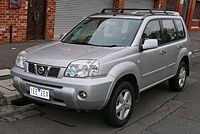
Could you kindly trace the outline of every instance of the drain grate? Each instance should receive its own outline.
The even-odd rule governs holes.
[[[23,106],[31,104],[32,102],[26,98],[22,98],[15,100],[11,101],[11,104],[17,106]]]

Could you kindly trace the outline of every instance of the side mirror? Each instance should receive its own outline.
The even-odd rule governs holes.
[[[144,50],[153,49],[158,47],[158,40],[156,39],[149,39],[145,40],[144,44],[142,46],[142,50]]]
[[[60,36],[60,40],[62,40],[62,38],[68,33],[61,33]]]

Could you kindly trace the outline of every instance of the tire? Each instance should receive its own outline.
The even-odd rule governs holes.
[[[103,121],[107,124],[112,126],[115,127],[121,127],[126,124],[129,120],[132,114],[133,110],[133,106],[135,101],[134,96],[134,90],[132,85],[128,82],[124,81],[120,81],[115,87],[112,95],[109,102],[108,102],[107,106],[103,109],[101,113]],[[115,109],[119,109],[118,111]]]
[[[186,66],[185,62],[181,62],[178,69],[177,73],[174,77],[169,80],[169,88],[174,91],[182,91],[185,85],[187,77],[187,64]]]

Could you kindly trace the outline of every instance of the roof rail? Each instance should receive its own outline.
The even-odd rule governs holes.
[[[116,10],[122,10],[118,13],[124,13],[124,11],[128,10],[137,11],[139,11],[135,13],[146,13],[147,12],[153,15],[154,14],[161,14],[159,13],[163,14],[163,13],[167,15],[177,15],[175,16],[179,15],[179,13],[171,11],[162,10],[156,9],[146,9],[132,8],[106,8],[102,10],[101,13],[106,13],[106,10],[113,10],[111,11]]]
[[[145,9],[131,8],[106,8],[102,10],[101,13],[105,13],[106,10],[121,10],[120,13],[124,13],[124,10],[136,10],[134,11],[139,10],[143,10],[151,12],[151,9]]]

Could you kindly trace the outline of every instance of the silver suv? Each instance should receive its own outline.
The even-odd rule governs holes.
[[[177,12],[145,9],[112,9],[103,9],[101,13],[91,15],[85,19],[68,33],[63,36],[59,42],[43,45],[36,46],[23,51],[17,56],[16,65],[11,69],[12,82],[16,89],[24,96],[29,98],[34,101],[61,106],[72,109],[88,111],[95,110],[101,110],[103,119],[108,124],[116,127],[120,127],[127,123],[130,118],[134,108],[134,104],[139,98],[140,93],[164,81],[169,80],[169,88],[175,91],[182,91],[186,82],[186,78],[189,74],[189,68],[191,56],[190,40],[183,20]],[[114,10],[118,10],[118,12],[110,12]]]

